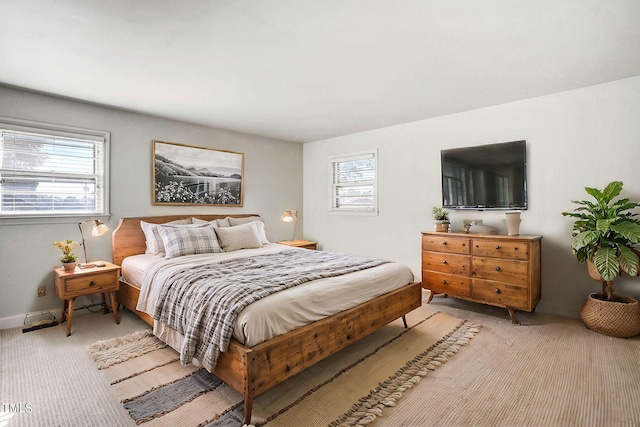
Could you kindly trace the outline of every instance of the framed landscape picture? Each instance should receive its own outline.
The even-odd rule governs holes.
[[[153,159],[154,163],[153,184],[153,205],[202,205],[243,207],[243,180],[244,154],[233,152],[161,141],[153,141]]]

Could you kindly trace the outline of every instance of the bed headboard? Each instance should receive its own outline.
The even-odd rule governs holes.
[[[260,216],[256,214],[245,214],[229,215],[225,214],[217,215],[187,214],[183,215],[152,216],[146,217],[126,217],[122,218],[112,235],[112,256],[114,264],[121,265],[122,261],[125,257],[145,253],[146,247],[145,237],[139,222],[144,221],[150,223],[164,223],[180,219],[190,218],[193,217],[208,221],[215,219],[223,219],[227,217],[241,218],[245,217]]]

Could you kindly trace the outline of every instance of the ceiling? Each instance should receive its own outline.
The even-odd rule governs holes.
[[[0,84],[31,90],[192,123],[292,141],[307,142],[549,94],[640,75],[640,1],[636,0],[291,0],[88,0],[0,0]]]

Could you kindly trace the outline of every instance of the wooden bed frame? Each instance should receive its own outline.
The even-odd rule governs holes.
[[[269,340],[250,348],[246,347],[236,340],[232,340],[227,352],[221,353],[213,373],[244,396],[244,424],[250,424],[253,400],[257,396],[285,380],[366,336],[395,319],[402,317],[406,324],[405,315],[421,305],[421,283],[412,283],[352,308]],[[237,217],[249,217],[258,215],[173,215],[166,216],[122,218],[112,236],[113,250],[113,263],[120,265],[125,257],[144,253],[146,249],[145,238],[139,222],[162,223],[184,218],[195,217],[205,220],[222,219],[228,216]],[[121,279],[117,297],[117,301],[136,314],[149,324],[153,326],[153,319],[145,313],[135,310],[140,290]]]

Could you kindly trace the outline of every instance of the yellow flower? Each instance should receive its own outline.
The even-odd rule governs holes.
[[[77,242],[70,240],[65,241],[60,241],[54,242],[55,246],[62,250],[63,254],[60,259],[62,263],[73,262],[77,262],[77,256],[73,253],[73,249],[79,244]]]

